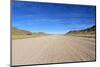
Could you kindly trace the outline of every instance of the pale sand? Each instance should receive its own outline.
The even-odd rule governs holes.
[[[92,38],[79,37],[69,36],[53,35],[52,36],[48,36],[33,38],[22,39],[14,40],[12,42],[12,65],[21,65],[34,64],[38,64],[53,63],[68,62],[83,61],[91,61],[95,60],[95,40],[96,39]]]

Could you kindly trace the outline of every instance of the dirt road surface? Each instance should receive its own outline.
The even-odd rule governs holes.
[[[83,61],[94,61],[95,59],[95,39],[93,38],[78,37],[70,36],[53,35],[52,35],[48,36],[45,36],[33,38],[21,39],[13,40],[12,43],[12,65],[20,65],[35,64],[53,63],[68,62]]]

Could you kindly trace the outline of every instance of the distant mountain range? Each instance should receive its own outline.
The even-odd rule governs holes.
[[[48,33],[40,32],[34,32],[33,35],[48,35]]]
[[[65,34],[95,34],[96,30],[96,26],[92,26],[92,27],[86,29],[80,30],[74,30],[67,33]]]
[[[33,33],[29,31],[23,30],[18,29],[14,27],[12,27],[12,35],[50,35],[48,33],[40,32],[35,32]],[[80,30],[74,30],[67,33],[64,35],[71,34],[95,34],[96,30],[96,26],[92,26],[92,27],[86,29]]]

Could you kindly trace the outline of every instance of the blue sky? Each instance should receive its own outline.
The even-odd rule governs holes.
[[[95,25],[96,21],[94,20],[96,20],[95,16],[96,12],[96,7],[94,6],[87,6],[66,4],[53,4],[47,3],[31,2],[19,2],[14,1],[12,7],[12,26],[20,29],[27,30],[33,32],[44,32],[52,34],[62,34],[72,30],[78,30],[87,28],[92,26]]]

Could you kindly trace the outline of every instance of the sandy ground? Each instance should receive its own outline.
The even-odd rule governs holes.
[[[92,38],[79,37],[69,36],[53,35],[52,36],[48,36],[33,38],[21,39],[13,40],[12,43],[12,65],[20,65],[35,64],[53,63],[68,62],[83,61],[90,61],[95,60],[95,40],[96,39]]]

